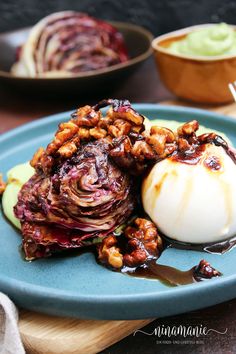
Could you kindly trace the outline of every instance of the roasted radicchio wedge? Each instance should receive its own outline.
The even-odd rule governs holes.
[[[19,57],[17,63],[12,66],[12,73],[16,75],[33,77],[40,76],[48,76],[71,75],[79,73],[108,67],[128,60],[127,50],[122,35],[111,24],[91,17],[86,14],[70,11],[63,11],[47,16],[35,25],[30,32],[28,38],[23,46],[19,49]]]
[[[27,259],[49,256],[53,252],[64,249],[80,247],[97,237],[104,237],[127,219],[135,208],[135,198],[133,191],[132,182],[129,176],[123,172],[110,160],[108,154],[109,144],[103,139],[81,145],[73,156],[67,159],[57,166],[50,174],[46,175],[42,172],[36,173],[23,187],[19,195],[18,203],[15,208],[16,215],[22,222],[23,246]]]
[[[119,148],[118,139],[129,134],[136,136],[144,130],[143,117],[133,109],[128,101],[106,100],[92,107],[88,106],[80,108],[72,115],[72,119],[67,122],[60,124],[54,138],[48,145],[46,149],[40,148],[33,157],[31,164],[35,169],[35,174],[21,189],[15,209],[15,214],[21,221],[23,240],[23,248],[27,259],[45,257],[62,250],[81,247],[85,245],[93,244],[97,240],[101,240],[115,229],[127,221],[134,210],[137,202],[137,193],[131,171],[142,169],[138,159],[136,164],[134,156],[129,158],[129,169],[125,168],[127,159],[121,149],[119,156],[123,161],[120,167],[111,155],[112,151]],[[105,106],[111,106],[104,115],[100,109]],[[134,144],[135,137],[131,137]]]

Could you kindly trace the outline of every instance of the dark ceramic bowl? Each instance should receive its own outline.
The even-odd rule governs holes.
[[[130,59],[127,62],[111,66],[107,68],[103,69],[86,72],[78,74],[73,77],[43,78],[31,78],[14,76],[10,73],[10,69],[15,60],[17,47],[23,44],[27,38],[30,28],[22,29],[6,33],[0,34],[0,83],[6,85],[10,86],[19,92],[26,91],[33,93],[42,93],[51,94],[66,93],[79,95],[86,94],[92,94],[96,92],[100,92],[111,91],[111,89],[128,77],[138,66],[152,54],[151,42],[153,38],[152,34],[144,28],[132,24],[117,22],[110,22],[115,27],[122,33],[127,46]]]

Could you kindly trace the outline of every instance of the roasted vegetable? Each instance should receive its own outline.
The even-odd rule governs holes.
[[[82,13],[70,11],[64,11],[49,15],[36,24],[30,32],[28,38],[24,44],[19,50],[19,54],[18,61],[12,66],[12,73],[16,75],[33,77],[42,76],[46,77],[51,76],[70,76],[82,72],[105,68],[128,60],[128,56],[125,44],[122,35],[111,24],[94,18]]]
[[[82,241],[107,235],[128,218],[134,209],[136,197],[132,190],[132,182],[129,176],[118,168],[108,157],[109,143],[101,139],[81,146],[75,154],[60,165],[49,175],[38,172],[24,185],[19,194],[18,202],[15,208],[15,213],[22,223],[23,244],[26,255],[28,259],[49,255],[55,250],[80,247],[84,245]]]

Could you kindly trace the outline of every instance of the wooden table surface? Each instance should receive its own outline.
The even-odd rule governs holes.
[[[212,331],[206,336],[200,340],[195,337],[190,338],[174,337],[169,338],[165,337],[158,338],[156,335],[149,336],[138,332],[135,336],[131,335],[101,353],[106,354],[141,354],[158,353],[215,353],[236,353],[236,299],[222,304],[205,309],[163,319],[158,319],[147,326],[143,330],[149,333],[153,332],[158,326],[200,326],[217,331],[224,332],[227,328],[227,334],[222,334]],[[91,104],[103,98],[98,95],[93,98],[89,97],[81,99],[76,97],[55,98],[51,99],[30,96],[0,87],[0,134],[17,126],[41,117],[45,115],[73,109],[80,105],[86,103]],[[120,88],[108,95],[117,98],[127,98],[133,102],[156,102],[173,99],[173,96],[163,87],[158,78],[154,65],[153,60],[149,59],[146,63],[123,84]]]

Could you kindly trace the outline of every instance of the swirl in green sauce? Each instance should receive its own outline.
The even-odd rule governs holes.
[[[210,56],[229,55],[236,54],[236,32],[233,27],[224,23],[220,23],[215,25],[196,30],[188,34],[184,39],[173,42],[171,44],[168,48],[169,51],[175,54],[189,55],[194,56]]]

